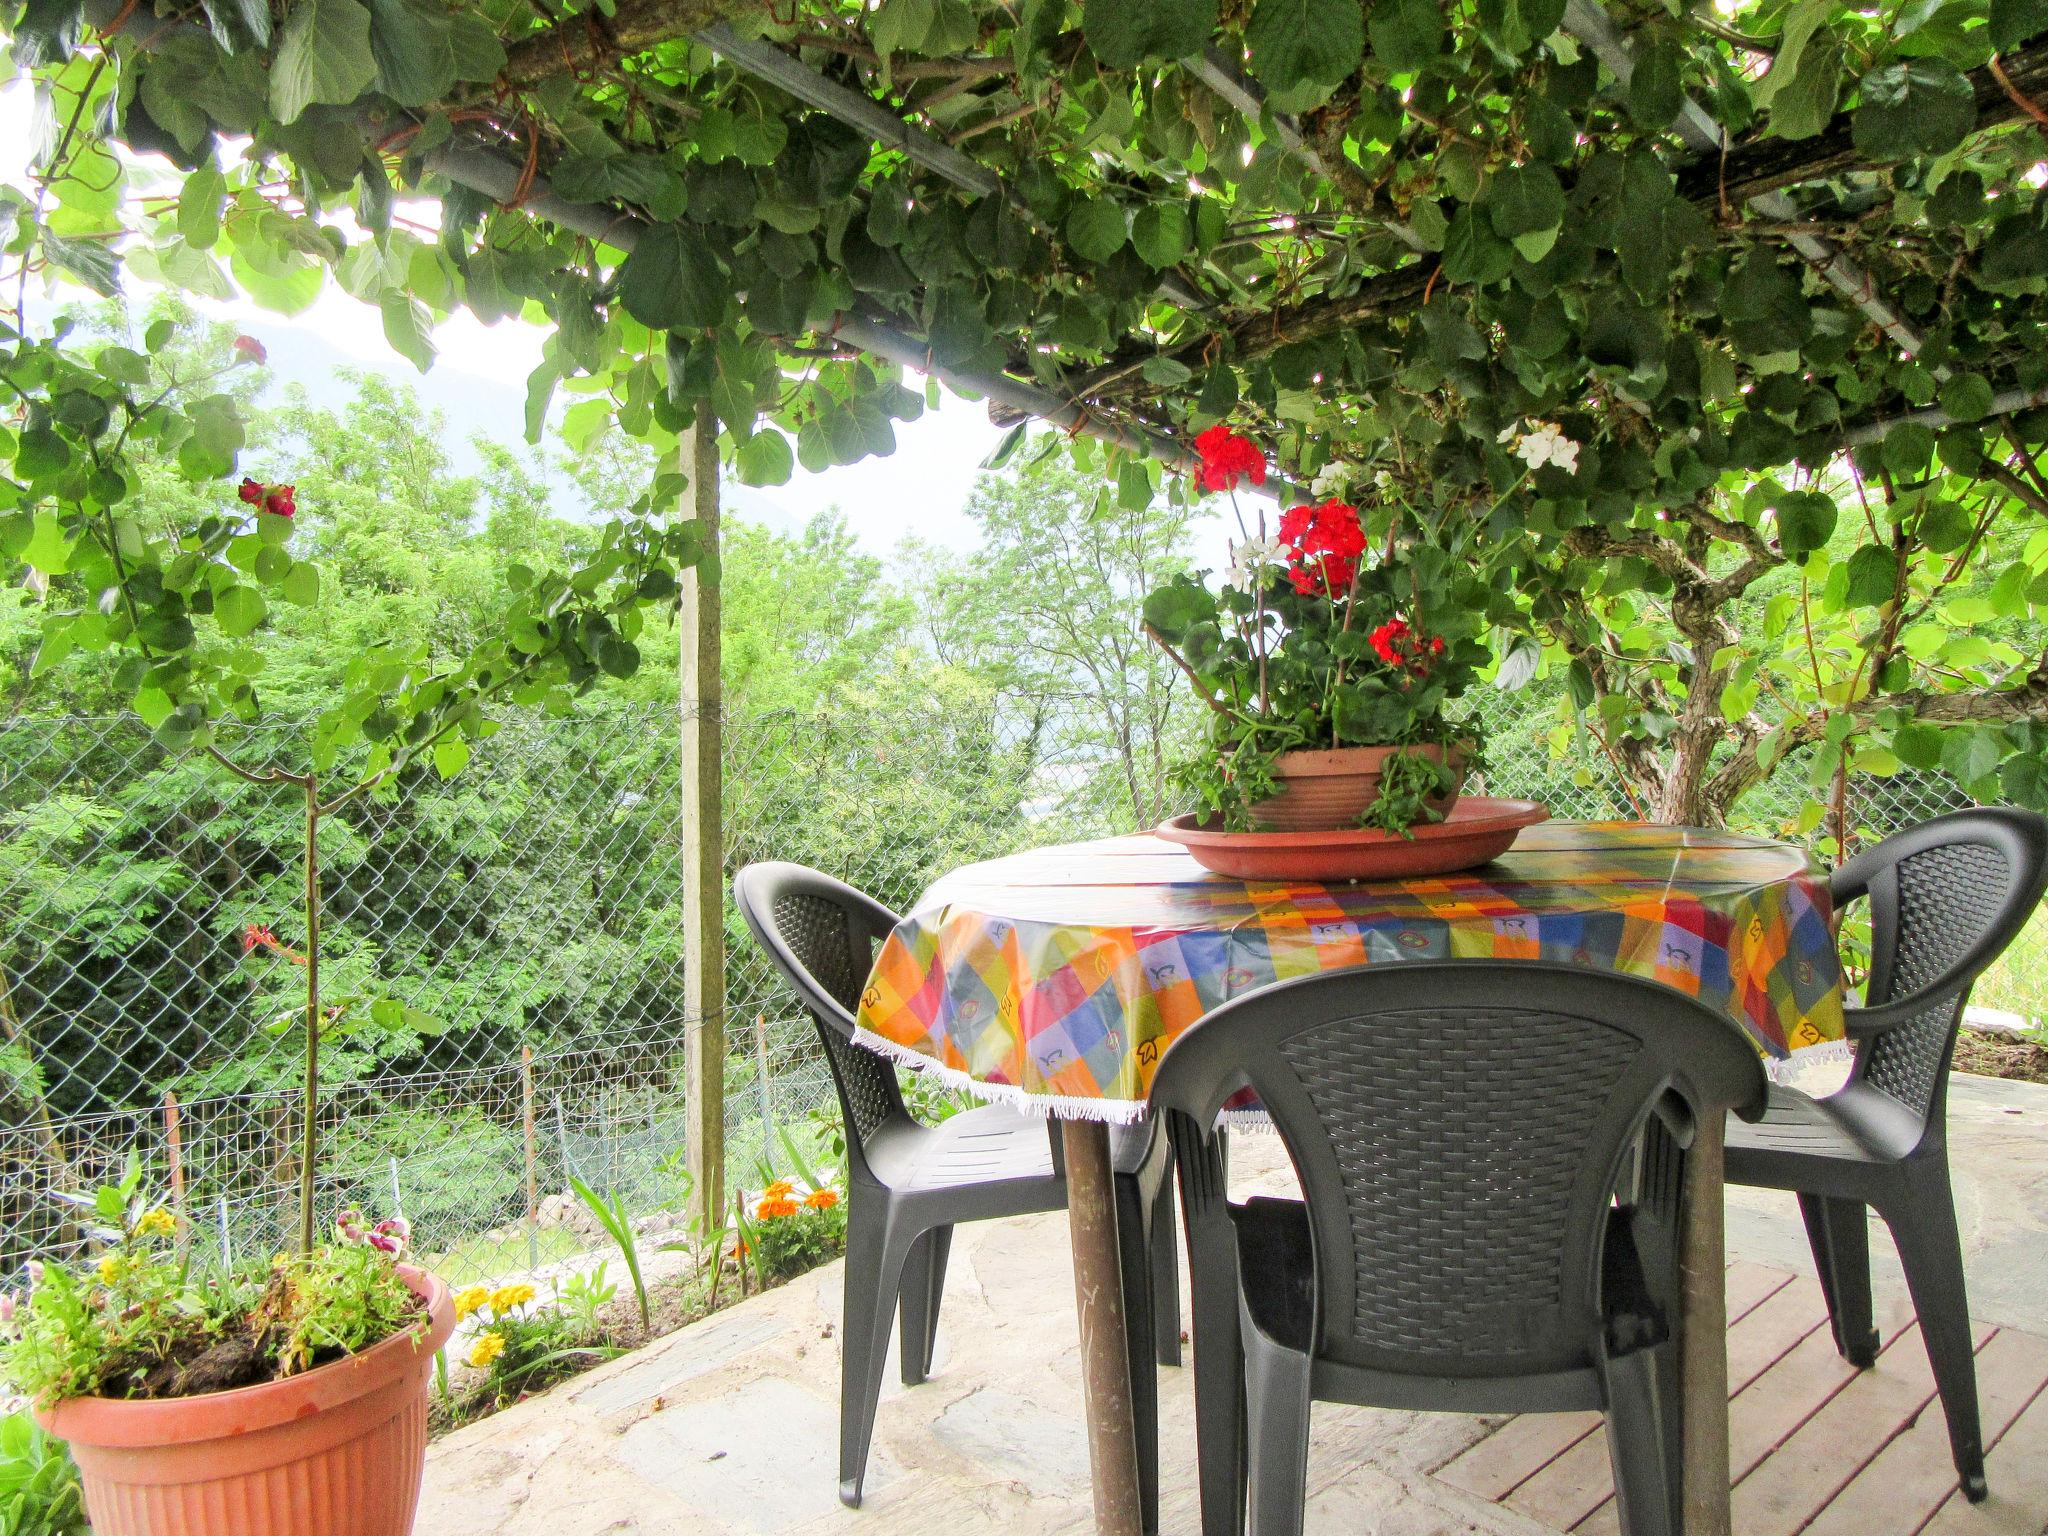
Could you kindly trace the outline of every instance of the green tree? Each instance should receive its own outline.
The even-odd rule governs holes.
[[[979,664],[1001,680],[1008,694],[1081,729],[1070,746],[1086,755],[1106,754],[1133,825],[1149,828],[1177,809],[1168,775],[1177,746],[1175,728],[1188,712],[1173,665],[1144,635],[1141,608],[1145,593],[1188,565],[1189,531],[1196,510],[1162,497],[1142,471],[1126,493],[1052,456],[1016,472],[984,474],[965,508],[982,538],[979,551],[954,558],[928,578],[954,618],[979,630]]]

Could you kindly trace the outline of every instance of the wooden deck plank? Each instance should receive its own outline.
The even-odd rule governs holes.
[[[1970,1505],[1959,1492],[1953,1494],[1917,1536],[2041,1536],[2048,1528],[2048,1391],[2038,1394],[1986,1454],[1989,1497],[1982,1504]]]
[[[1738,1481],[1756,1469],[1768,1456],[1859,1375],[1837,1352],[1829,1329],[1823,1325],[1807,1333],[1773,1365],[1736,1394],[1731,1404],[1731,1476]],[[1892,1343],[1913,1323],[1911,1305],[1901,1300],[1879,1309],[1875,1323],[1883,1343]],[[1611,1497],[1576,1526],[1574,1536],[1619,1536],[1616,1509]]]
[[[1816,1280],[1801,1276],[1773,1290],[1739,1319],[1729,1331],[1728,1349],[1730,1393],[1739,1393],[1817,1328],[1826,1330],[1825,1303]],[[1606,1430],[1600,1425],[1512,1490],[1505,1502],[1507,1506],[1560,1530],[1573,1528],[1612,1498],[1613,1488]]]
[[[1517,1415],[1487,1438],[1436,1470],[1434,1475],[1449,1484],[1497,1503],[1601,1426],[1602,1416],[1596,1412]],[[1730,1319],[1743,1319],[1793,1281],[1785,1272],[1746,1262],[1735,1262],[1726,1271]]]
[[[1808,1418],[1733,1489],[1734,1528],[1748,1536],[1795,1536],[1934,1396],[1933,1379],[1917,1324],[1895,1338],[1879,1356],[1875,1366],[1860,1373]],[[1993,1330],[1980,1326],[1975,1339],[1981,1345]]]
[[[1937,1397],[1854,1478],[1807,1528],[1806,1536],[1867,1536],[1876,1531],[1915,1529],[1956,1492],[1957,1484],[1944,1413]],[[1980,1414],[1986,1443],[1993,1445],[2048,1382],[2048,1342],[2008,1330],[1996,1332],[1976,1355]],[[2036,1509],[2036,1520],[2048,1523],[2048,1510]]]

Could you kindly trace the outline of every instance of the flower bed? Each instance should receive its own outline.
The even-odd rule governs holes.
[[[429,1431],[437,1435],[478,1420],[755,1294],[786,1283],[844,1252],[846,1207],[828,1175],[771,1180],[755,1193],[735,1196],[732,1222],[706,1232],[701,1225],[666,1235],[653,1252],[684,1257],[681,1272],[645,1279],[639,1234],[611,1224],[625,1273],[614,1274],[612,1257],[547,1279],[466,1287],[454,1297],[461,1329],[437,1378]]]

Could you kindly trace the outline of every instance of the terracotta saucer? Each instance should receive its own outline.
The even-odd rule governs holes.
[[[1172,819],[1155,829],[1158,837],[1185,846],[1201,865],[1216,872],[1247,880],[1280,881],[1386,880],[1446,873],[1474,867],[1506,853],[1521,829],[1549,819],[1548,809],[1537,802],[1462,796],[1445,821],[1415,825],[1407,837],[1374,829],[1235,833],[1199,823],[1192,812]]]

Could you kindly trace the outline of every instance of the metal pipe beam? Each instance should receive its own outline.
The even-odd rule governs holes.
[[[1929,408],[1861,424],[1843,435],[1840,441],[1843,447],[1851,448],[1880,440],[1897,426],[1910,423],[1939,428],[1954,424],[1948,413],[1937,408]],[[2048,405],[2048,387],[2031,390],[2013,389],[1995,394],[1987,419],[2006,416],[2015,412]]]
[[[906,332],[896,318],[874,310],[843,312],[830,330],[833,337],[878,356],[933,375],[960,392],[980,396],[1018,412],[1184,469],[1199,462],[1187,446],[1156,432],[1099,415],[1043,389],[1005,374],[952,367],[934,356],[928,345]],[[544,178],[536,178],[521,205],[537,216],[629,253],[646,227],[642,219],[606,205],[573,202],[558,195]],[[426,156],[428,168],[454,182],[502,201],[513,197],[522,169],[494,151],[479,146],[449,144]],[[1276,477],[1246,490],[1281,500],[1294,487]]]
[[[1245,76],[1227,56],[1213,47],[1185,62],[1187,70],[1244,116],[1269,125],[1279,144],[1316,174],[1336,183],[1338,177],[1324,156],[1305,137],[1290,115],[1268,111],[1268,101],[1260,87]],[[1419,253],[1432,254],[1430,247],[1409,224],[1395,218],[1381,218],[1378,222],[1408,248]]]
[[[722,23],[694,34],[694,40],[711,49],[735,67],[786,90],[806,104],[864,132],[875,141],[901,151],[910,160],[955,185],[981,196],[999,195],[1033,227],[1050,234],[1045,225],[1004,183],[997,173],[928,132],[905,121],[872,98],[837,83],[772,44],[740,37],[728,24]],[[1173,272],[1160,276],[1159,293],[1182,308],[1205,311],[1212,302]]]

